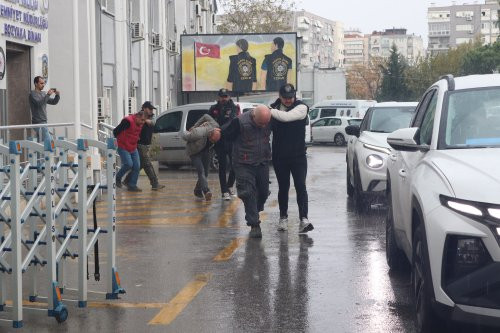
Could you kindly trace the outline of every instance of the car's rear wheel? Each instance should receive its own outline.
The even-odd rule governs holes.
[[[429,269],[427,247],[424,238],[425,236],[421,225],[416,228],[413,236],[412,271],[412,283],[415,299],[415,305],[417,321],[417,331],[422,333],[425,332],[441,332],[443,328],[442,321],[438,319],[432,307],[431,297],[432,293],[432,284],[431,275]]]
[[[338,146],[342,146],[345,145],[346,142],[344,136],[342,134],[338,133],[334,136],[334,144]]]
[[[361,180],[359,172],[357,165],[357,161],[354,161],[353,165],[354,183],[353,198],[356,210],[363,212],[367,211],[369,207],[370,208],[364,194],[363,195]]]
[[[387,204],[386,229],[386,260],[390,270],[395,271],[400,271],[409,268],[408,262],[405,255],[403,251],[397,247],[395,235],[393,218],[391,194],[388,191],[387,199],[388,203]]]
[[[351,183],[351,179],[349,170],[349,166],[347,165],[346,171],[347,169],[346,176],[346,191],[348,196],[351,197],[352,197],[354,192],[354,188]]]

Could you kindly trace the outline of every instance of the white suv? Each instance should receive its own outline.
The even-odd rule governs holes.
[[[370,206],[370,199],[377,197],[384,197],[386,186],[386,161],[390,152],[389,146],[387,142],[387,136],[395,130],[409,126],[414,114],[415,108],[418,103],[414,102],[387,102],[383,103],[379,103],[368,109],[361,125],[350,125],[344,129],[348,135],[346,158],[347,165],[346,172],[346,188],[348,196],[353,196],[355,207],[359,210],[367,210]]]
[[[457,321],[467,321],[496,326],[500,325],[500,110],[500,75],[492,74],[455,78],[447,75],[429,88],[418,106],[410,128],[400,129],[389,135],[387,141],[394,150],[389,157],[387,171],[387,193],[389,204],[386,226],[386,254],[389,267],[395,269],[404,267],[406,259],[411,263],[412,288],[415,294],[418,327],[419,331],[431,331],[440,321],[435,315]]]

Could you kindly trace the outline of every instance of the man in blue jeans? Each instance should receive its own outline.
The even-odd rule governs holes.
[[[29,95],[29,100],[30,108],[31,112],[32,124],[47,124],[47,112],[46,108],[47,104],[54,105],[58,104],[60,97],[60,93],[55,89],[50,89],[46,92],[43,91],[45,84],[45,80],[40,76],[35,76],[34,82],[35,90],[31,91]],[[47,127],[34,128],[39,142],[43,142],[49,135]]]
[[[139,192],[142,190],[137,187],[137,183],[140,167],[140,161],[139,154],[137,150],[137,145],[141,131],[146,119],[144,111],[139,111],[138,113],[125,117],[113,131],[114,136],[117,138],[118,148],[118,153],[120,157],[122,165],[116,176],[116,185],[118,188],[122,188],[121,178],[131,169],[131,174],[127,185],[128,191]]]

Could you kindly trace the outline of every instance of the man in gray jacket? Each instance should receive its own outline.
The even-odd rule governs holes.
[[[194,124],[192,128],[182,133],[181,136],[187,142],[186,151],[198,173],[198,180],[194,190],[195,197],[204,198],[208,201],[212,199],[212,194],[208,186],[209,156],[210,147],[220,139],[221,135],[218,123],[211,117],[207,114],[205,114]]]
[[[32,124],[47,124],[47,117],[46,104],[55,105],[59,102],[60,98],[60,93],[55,89],[49,89],[47,93],[43,91],[45,84],[45,80],[40,76],[36,76],[34,80],[35,90],[31,91],[29,96],[29,100],[32,118]],[[38,139],[41,143],[48,135],[48,131],[47,127],[41,127],[35,129]]]
[[[262,238],[259,216],[259,212],[264,210],[264,205],[269,194],[269,162],[271,159],[270,136],[271,130],[270,126],[271,114],[269,108],[263,105],[259,105],[254,110],[244,113],[230,122],[223,126],[222,133],[225,139],[233,141],[232,156],[236,178],[236,186],[239,198],[243,201],[245,209],[245,217],[247,224],[251,229],[249,236],[251,238]]]

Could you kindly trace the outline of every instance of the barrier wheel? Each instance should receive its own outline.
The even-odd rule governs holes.
[[[64,307],[59,311],[55,313],[55,318],[59,324],[67,320],[68,316],[68,310]]]

